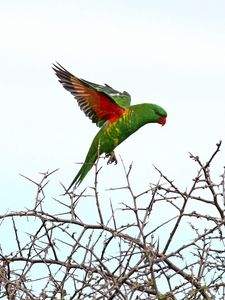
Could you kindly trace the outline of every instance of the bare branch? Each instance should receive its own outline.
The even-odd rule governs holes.
[[[200,300],[225,299],[224,265],[225,257],[224,253],[225,243],[224,225],[225,187],[225,168],[217,181],[212,179],[213,163],[221,148],[220,141],[215,150],[205,164],[198,156],[190,155],[197,165],[196,175],[185,191],[155,166],[160,179],[155,183],[151,183],[143,192],[136,194],[130,180],[132,175],[132,164],[126,169],[124,162],[122,162],[126,184],[116,188],[110,188],[110,199],[98,190],[98,182],[101,177],[101,169],[98,165],[99,159],[95,166],[95,178],[93,187],[85,189],[77,195],[77,190],[65,194],[66,188],[61,184],[63,195],[49,198],[46,187],[55,171],[41,173],[42,179],[38,182],[23,175],[36,188],[36,195],[29,209],[11,212],[0,215],[0,229],[10,235],[10,239],[6,240],[2,239],[0,243],[0,298],[15,299],[59,299],[63,300],[84,299],[153,300]],[[92,213],[96,220],[91,222],[88,216],[81,211],[88,211],[87,201],[93,205],[94,209]],[[103,205],[107,200],[109,209],[106,213]]]

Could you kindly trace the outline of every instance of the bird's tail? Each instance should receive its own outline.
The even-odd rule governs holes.
[[[78,187],[83,180],[94,164],[97,158],[97,153],[96,153],[90,157],[88,155],[85,161],[77,174],[67,190],[67,193],[70,190],[73,185],[75,185],[75,187]]]

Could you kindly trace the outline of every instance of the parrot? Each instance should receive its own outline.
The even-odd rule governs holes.
[[[146,103],[131,105],[131,97],[129,93],[125,91],[121,92],[117,91],[107,84],[103,85],[96,84],[77,77],[68,71],[58,63],[54,63],[52,67],[59,81],[67,91],[71,93],[77,101],[80,108],[91,121],[97,125],[100,129],[94,138],[92,142],[83,164],[67,190],[68,192],[74,185],[75,189],[79,186],[93,166],[100,155],[104,153],[109,159],[108,163],[118,163],[114,152],[115,148],[141,127],[149,123],[157,123],[163,126],[166,123],[167,113],[162,107],[156,104]]]

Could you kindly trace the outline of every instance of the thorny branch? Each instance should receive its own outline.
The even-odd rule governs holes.
[[[38,189],[31,209],[0,215],[0,230],[11,235],[11,244],[8,240],[0,239],[0,298],[17,299],[118,299],[128,300],[155,299],[163,300],[186,299],[200,300],[207,299],[225,300],[225,257],[224,253],[225,243],[224,229],[225,221],[224,215],[225,195],[225,170],[217,182],[212,179],[213,163],[219,152],[221,145],[219,141],[214,152],[207,162],[203,163],[198,156],[189,155],[197,164],[198,169],[192,182],[185,191],[180,188],[160,170],[156,168],[160,178],[156,184],[150,184],[149,188],[141,193],[135,194],[130,180],[132,165],[127,170],[123,164],[126,180],[126,186],[110,189],[110,200],[98,191],[99,169],[97,164],[94,185],[91,189],[86,188],[82,193],[76,194],[76,190],[63,196],[63,200],[48,198],[45,190],[51,176],[56,171],[43,173],[39,183],[24,176]],[[103,209],[105,201],[108,201],[108,212]],[[90,213],[89,206],[90,202],[94,208]],[[95,221],[90,222],[90,215],[95,217]],[[86,210],[86,214],[82,214],[82,207]],[[115,196],[118,201],[111,201]]]

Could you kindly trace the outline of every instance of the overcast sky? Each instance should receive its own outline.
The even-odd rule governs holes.
[[[59,181],[68,186],[81,166],[73,163],[83,161],[93,138],[98,129],[80,110],[76,102],[70,94],[64,90],[51,69],[51,64],[57,61],[77,76],[101,84],[106,83],[121,91],[126,90],[132,95],[132,103],[150,102],[159,104],[167,110],[168,118],[166,126],[162,127],[157,124],[147,125],[127,140],[116,149],[117,156],[121,155],[127,167],[133,162],[131,181],[138,191],[145,190],[149,183],[158,179],[153,164],[165,172],[169,177],[185,187],[191,184],[191,179],[195,174],[196,166],[188,157],[189,151],[207,160],[214,150],[217,142],[225,136],[225,2],[221,0],[137,1],[74,0],[16,1],[8,0],[0,4],[0,33],[1,38],[0,73],[0,90],[1,166],[0,170],[1,182],[1,212],[29,207],[34,195],[34,186],[19,175],[19,173],[38,181],[40,177],[39,172],[61,168],[53,177],[49,187],[51,197],[62,192]],[[116,166],[108,166],[102,161],[103,168],[99,177],[102,189],[123,185],[125,181],[121,162]],[[215,162],[215,175],[221,174],[225,158],[225,144]],[[80,189],[92,184],[94,179],[93,172],[89,172]]]

